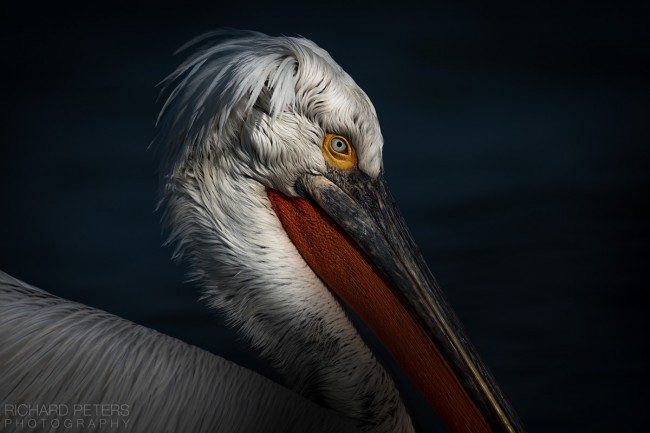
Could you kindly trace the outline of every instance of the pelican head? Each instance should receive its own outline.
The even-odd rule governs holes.
[[[162,167],[162,201],[171,242],[175,245],[175,257],[187,259],[192,277],[200,283],[210,304],[220,311],[282,375],[287,386],[321,404],[352,418],[362,431],[413,432],[410,417],[392,377],[351,322],[345,310],[351,310],[370,329],[452,432],[523,432],[517,418],[469,342],[412,239],[391,198],[383,178],[382,137],[377,115],[368,97],[328,53],[307,39],[244,32],[226,35],[218,32],[190,42],[196,51],[166,80],[168,95],[159,119],[157,140],[164,149]]]

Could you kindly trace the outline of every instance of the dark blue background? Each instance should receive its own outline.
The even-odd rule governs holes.
[[[485,359],[531,432],[590,432],[641,431],[647,419],[647,291],[648,215],[644,208],[649,186],[648,8],[598,3],[452,3],[382,7],[358,2],[281,5],[274,2],[237,2],[206,6],[174,5],[159,1],[137,6],[105,6],[44,9],[35,5],[4,7],[2,26],[2,135],[0,151],[0,269],[61,296],[95,306],[167,333],[268,374],[268,370],[197,298],[197,288],[183,282],[183,267],[169,262],[170,250],[163,247],[158,215],[154,213],[156,182],[154,155],[147,150],[157,112],[155,85],[181,61],[170,54],[189,39],[205,31],[226,26],[308,37],[329,51],[372,98],[379,114],[385,138],[385,163],[388,180],[424,254]],[[418,425],[426,425],[430,418],[417,412]]]

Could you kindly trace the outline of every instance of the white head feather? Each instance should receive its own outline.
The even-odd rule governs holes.
[[[320,152],[324,131],[334,131],[345,135],[354,142],[358,155],[360,169],[373,177],[378,175],[382,166],[381,152],[383,141],[375,110],[367,96],[325,51],[307,39],[288,37],[271,37],[258,33],[248,32],[216,44],[207,43],[192,55],[165,80],[166,87],[173,87],[160,113],[158,141],[165,143],[167,151],[163,168],[167,175],[176,173],[191,155],[235,153],[245,164],[254,163],[253,169],[262,169],[258,180],[265,182],[282,180],[280,184],[285,184],[292,176],[288,171],[324,171],[325,167]],[[195,45],[223,34],[219,32],[200,37],[188,44]],[[276,174],[272,180],[268,174]]]

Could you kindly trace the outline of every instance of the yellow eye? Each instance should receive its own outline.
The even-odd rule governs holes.
[[[322,152],[327,163],[338,169],[345,170],[349,169],[355,166],[357,161],[355,149],[349,144],[346,138],[339,135],[331,134],[327,134],[323,143]]]

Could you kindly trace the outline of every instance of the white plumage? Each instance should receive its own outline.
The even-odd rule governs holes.
[[[300,173],[324,174],[327,169],[320,149],[326,132],[343,134],[355,143],[359,169],[374,179],[382,169],[381,151],[383,142],[375,110],[366,95],[326,52],[305,38],[271,37],[259,33],[245,32],[227,35],[217,33],[198,38],[189,45],[199,48],[166,81],[168,96],[159,119],[155,144],[163,151],[161,167],[161,205],[170,242],[175,245],[175,257],[187,260],[192,278],[200,284],[208,301],[274,365],[292,390],[351,419],[361,430],[381,432],[410,432],[414,429],[394,383],[360,337],[332,295],[299,254],[284,231],[266,196],[267,187],[295,197],[294,187]],[[44,385],[58,384],[77,367],[65,365],[44,379]],[[34,346],[46,340],[43,330],[35,326],[20,340]],[[35,390],[17,378],[11,395],[20,397]],[[34,365],[25,362],[12,370],[16,377],[28,377]],[[48,305],[31,313],[52,321]],[[59,332],[82,332],[72,323],[64,322]],[[7,284],[0,304],[7,305],[12,289]],[[21,294],[16,302],[28,305],[34,295]],[[131,345],[132,356],[142,356],[143,345]],[[122,335],[126,345],[138,332]],[[22,352],[3,354],[16,361]],[[88,386],[102,386],[101,376]],[[16,314],[14,324],[29,318]],[[0,394],[10,385],[0,381]]]
[[[283,375],[290,389],[356,420],[360,426],[387,432],[412,431],[410,420],[391,378],[366,346],[330,292],[306,264],[285,233],[265,194],[268,187],[294,197],[297,177],[303,173],[325,173],[327,169],[320,150],[326,131],[334,131],[354,140],[361,170],[372,176],[380,175],[382,139],[376,113],[367,96],[325,51],[306,39],[268,36],[257,33],[246,33],[212,44],[209,37],[194,42],[204,45],[166,80],[171,92],[160,117],[157,141],[167,149],[163,166],[163,204],[171,242],[176,245],[176,256],[188,259],[192,276],[203,287],[210,304],[226,316]]]
[[[254,373],[219,357],[170,337],[99,310],[59,298],[15,279],[0,271],[0,431],[7,433],[20,432],[64,432],[197,433],[321,432],[336,433],[356,431],[349,420],[322,408]],[[85,416],[74,407],[94,405],[116,405],[121,408],[110,416]],[[57,407],[56,411],[38,410],[51,405]]]

